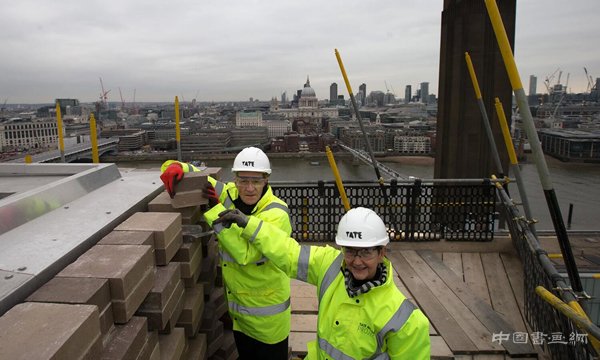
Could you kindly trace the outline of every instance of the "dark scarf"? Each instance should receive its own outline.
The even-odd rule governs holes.
[[[355,279],[350,271],[346,268],[341,269],[344,275],[346,288],[348,294],[351,298],[356,296],[360,294],[364,294],[368,292],[373,288],[379,286],[383,284],[387,281],[387,267],[383,263],[379,263],[377,269],[374,279],[369,280],[359,281]]]
[[[257,203],[249,205],[243,202],[240,196],[239,195],[239,189],[238,192],[238,196],[233,202],[235,206],[235,208],[240,210],[240,211],[246,215],[251,215],[256,205],[260,200],[266,193],[268,189],[269,186],[268,182],[264,187],[261,196],[257,202]]]

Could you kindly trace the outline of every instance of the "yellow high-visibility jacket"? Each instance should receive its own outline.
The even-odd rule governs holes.
[[[404,359],[417,360],[430,358],[429,322],[425,315],[408,300],[398,289],[393,281],[394,272],[390,261],[384,257],[384,263],[387,268],[389,276],[384,284],[373,288],[369,291],[351,298],[347,293],[344,276],[341,270],[345,265],[342,252],[331,247],[301,245],[284,232],[277,229],[257,217],[249,216],[249,222],[242,232],[243,240],[254,246],[291,277],[316,285],[319,303],[317,333],[317,340],[308,344],[308,359]],[[232,240],[227,239],[228,246],[240,246],[240,239]]]
[[[219,243],[220,260],[230,316],[233,321],[233,329],[264,343],[273,344],[280,342],[289,336],[291,319],[290,296],[290,281],[288,275],[278,268],[255,247],[241,240],[242,229],[234,225],[229,229],[218,226],[214,227]],[[290,236],[292,231],[287,204],[275,196],[270,186],[255,206],[251,214]],[[221,202],[206,212],[204,216],[210,226],[222,211],[235,208],[233,201],[239,197],[239,193],[234,183],[222,183],[208,176],[209,181],[215,188]],[[180,163],[185,172],[199,170],[190,164]],[[174,161],[170,160],[161,165],[162,172]],[[243,243],[243,246],[227,246],[231,243]]]

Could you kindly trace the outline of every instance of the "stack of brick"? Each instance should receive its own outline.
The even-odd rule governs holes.
[[[102,342],[98,309],[95,305],[57,304],[51,303],[31,303],[17,304],[0,318],[0,359],[97,359],[102,349]]]
[[[175,208],[165,191],[149,203],[150,212],[135,213],[28,298],[26,303],[16,306],[0,318],[0,358],[87,358],[153,360],[164,359],[233,359],[238,356],[231,331],[224,332],[221,320],[226,316],[227,308],[222,282],[215,284],[217,280],[218,248],[215,236],[201,219],[206,207],[203,198],[200,202],[183,199],[178,204],[185,203],[185,207]],[[206,173],[199,177],[195,173],[186,175],[179,185],[188,199],[196,199],[198,186],[206,183]],[[218,176],[220,169],[212,169],[214,175]],[[18,324],[20,330],[14,332],[13,325]]]

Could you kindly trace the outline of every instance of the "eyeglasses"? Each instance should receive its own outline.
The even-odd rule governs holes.
[[[344,256],[348,259],[353,259],[357,256],[364,260],[371,260],[378,256],[380,247],[362,248],[356,248],[342,247],[342,252],[343,250]]]
[[[255,188],[259,187],[265,184],[266,180],[265,178],[249,177],[236,177],[235,180],[235,184],[240,187],[246,187],[250,185],[251,185]]]

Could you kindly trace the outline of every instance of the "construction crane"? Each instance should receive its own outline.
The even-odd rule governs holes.
[[[100,101],[103,107],[106,108],[107,108],[107,95],[110,91],[111,90],[105,91],[103,84],[102,78],[100,76],[99,78],[101,86],[101,91]]]
[[[554,120],[558,109],[565,97],[567,93],[567,91],[569,80],[570,72],[569,74],[568,72],[565,86],[561,96],[555,108],[551,118]],[[560,76],[559,77],[560,79]]]
[[[136,90],[134,87],[133,98],[132,106],[133,110],[133,114],[137,115],[138,114],[138,110],[136,104]]]
[[[548,75],[544,81],[544,84],[548,92],[548,94],[551,94],[552,92],[552,88],[551,83],[557,72],[561,71],[562,72],[558,67],[549,77]]]
[[[122,94],[121,89],[122,88],[118,87],[121,101],[122,107],[121,105],[121,110],[124,111],[125,107],[125,102],[124,102]]]
[[[586,77],[587,85],[586,92],[588,93],[592,91],[594,87],[594,83],[593,78],[591,75],[590,76],[586,67],[583,67]]]

